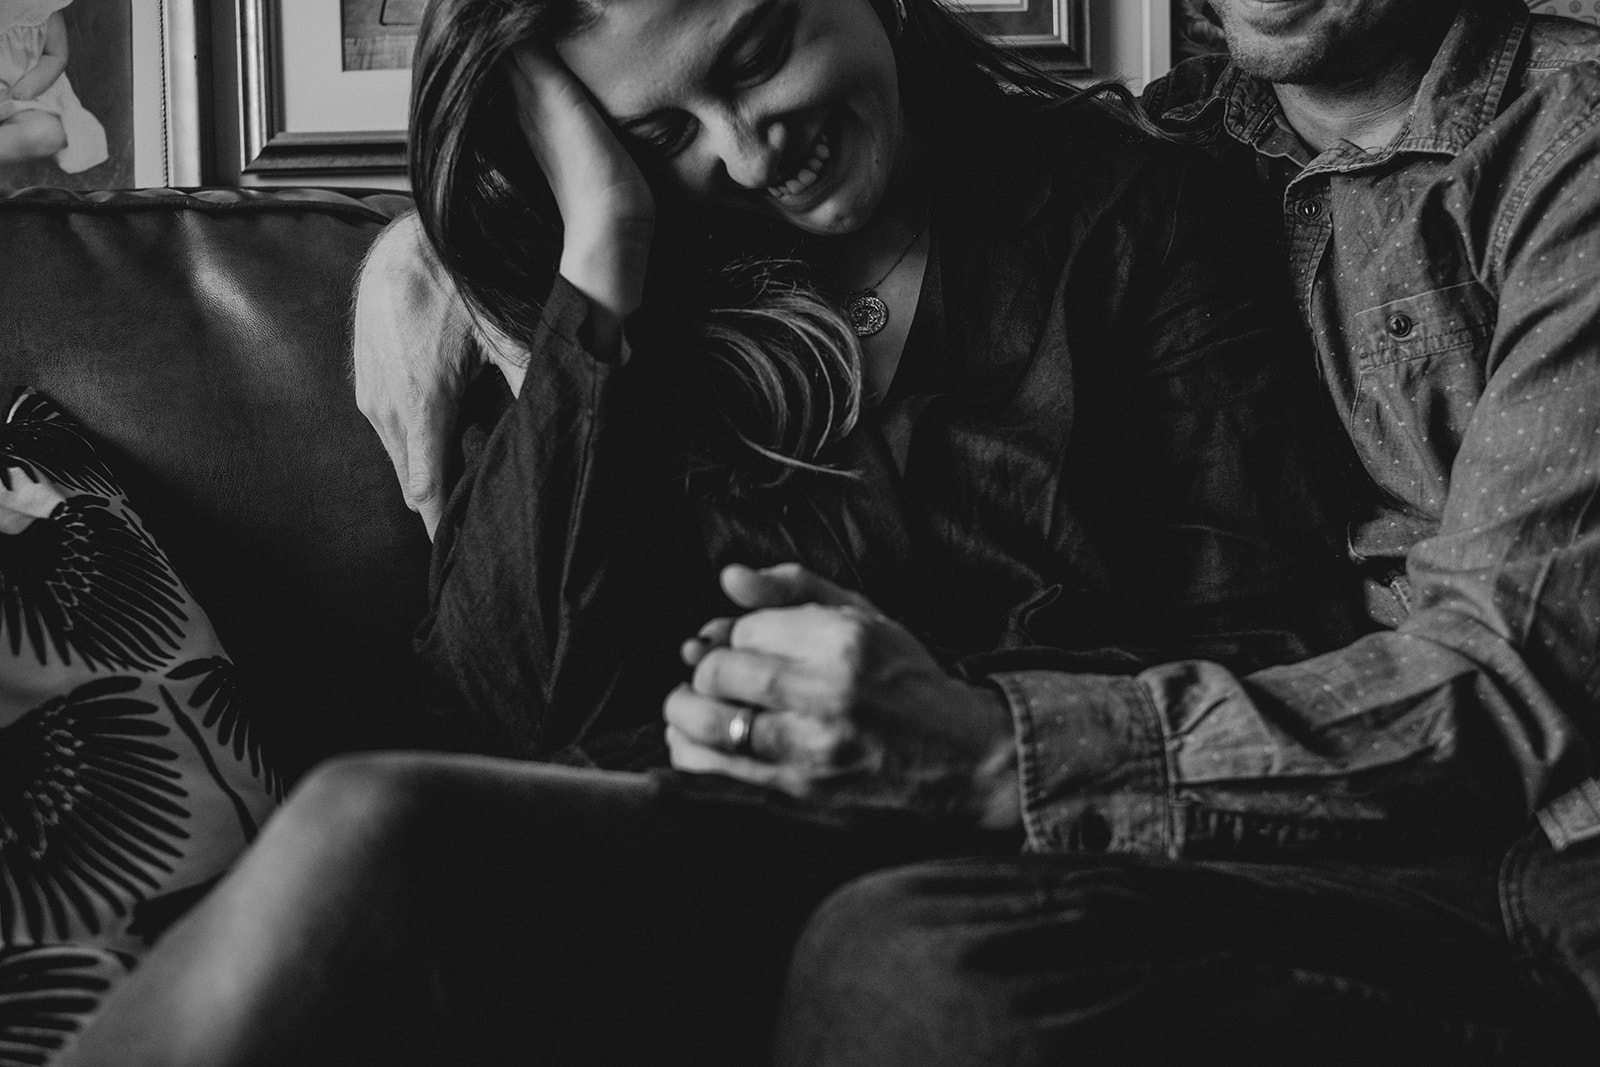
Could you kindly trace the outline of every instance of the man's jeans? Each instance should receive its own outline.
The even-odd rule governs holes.
[[[1524,964],[1506,945],[1493,866],[1477,871],[1328,864],[1177,862],[1114,856],[1042,856],[927,863],[871,875],[835,894],[814,916],[793,960],[777,1043],[781,1067],[871,1065],[1211,1063],[1369,1065],[1562,1064],[1581,1042],[1531,990]]]
[[[1567,847],[1557,850],[1545,828],[1535,828],[1509,851],[1501,875],[1502,907],[1508,933],[1523,958],[1532,981],[1552,1007],[1582,1021],[1591,1030],[1590,1061],[1600,1059],[1600,1014],[1600,834],[1570,833],[1574,828],[1568,819],[1566,827],[1552,826],[1556,836]]]

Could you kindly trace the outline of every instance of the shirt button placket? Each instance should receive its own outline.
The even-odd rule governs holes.
[[[1285,207],[1287,219],[1289,257],[1296,281],[1297,298],[1303,315],[1310,315],[1313,281],[1316,269],[1324,248],[1328,231],[1324,198],[1315,191],[1307,191],[1286,199]]]

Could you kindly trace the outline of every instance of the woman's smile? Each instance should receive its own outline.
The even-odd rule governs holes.
[[[827,168],[832,152],[827,134],[819,132],[811,146],[809,156],[798,172],[786,180],[768,188],[768,193],[778,200],[792,201],[801,193],[816,186],[818,180]]]

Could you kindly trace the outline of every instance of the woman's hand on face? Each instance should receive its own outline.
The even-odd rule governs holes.
[[[992,828],[1014,825],[1018,819],[1014,728],[1000,694],[949,676],[909,632],[874,609],[870,603],[792,564],[759,571],[733,566],[724,571],[723,586],[737,605],[752,610],[736,619],[715,619],[682,649],[694,678],[668,695],[664,711],[672,763],[681,770],[723,774],[824,805],[910,809],[953,817]],[[748,730],[731,724],[744,716]],[[730,750],[742,733],[741,751]]]
[[[655,217],[655,198],[641,170],[603,118],[588,91],[549,48],[523,48],[514,57],[511,79],[523,132],[550,185],[563,220],[563,248],[559,272],[609,317],[604,341],[620,343],[620,322],[639,307]],[[597,356],[608,359],[617,349],[596,338]]]

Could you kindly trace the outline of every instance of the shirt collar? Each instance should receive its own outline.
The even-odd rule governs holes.
[[[1459,154],[1497,114],[1531,17],[1522,0],[1465,0],[1422,82],[1406,126],[1393,143],[1376,152],[1361,152],[1332,148],[1316,163],[1329,169],[1378,163],[1404,152]],[[1262,155],[1287,157],[1303,167],[1313,163],[1310,153],[1288,124],[1269,82],[1250,76],[1230,64],[1216,83],[1211,99],[1224,102],[1224,128],[1231,137],[1256,149]]]

